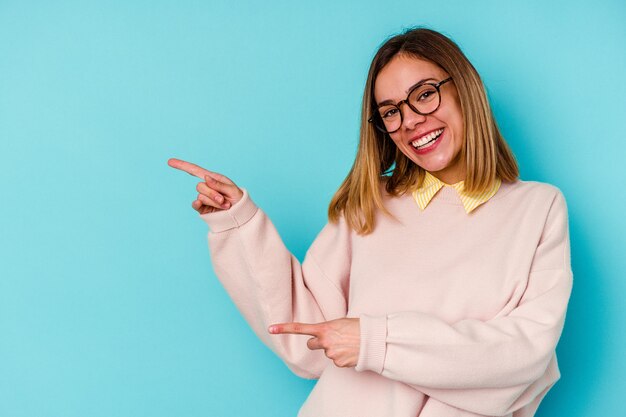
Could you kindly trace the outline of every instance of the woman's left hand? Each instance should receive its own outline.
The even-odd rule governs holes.
[[[293,323],[288,323],[276,324],[269,327],[270,334],[297,334],[314,336],[307,341],[308,348],[312,350],[319,349],[323,349],[327,357],[332,360],[337,367],[355,367],[359,356],[360,342],[360,320],[357,318],[344,318],[315,324]]]

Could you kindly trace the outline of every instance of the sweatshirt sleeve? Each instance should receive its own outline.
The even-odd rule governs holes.
[[[562,194],[558,190],[552,202],[532,264],[525,291],[516,307],[487,321],[468,319],[450,324],[434,316],[416,312],[403,312],[381,316],[361,316],[361,350],[356,370],[376,372],[388,378],[406,383],[432,398],[434,406],[438,401],[479,415],[504,416],[531,403],[559,378],[555,349],[563,328],[567,306],[572,286],[567,208]],[[442,409],[432,415],[456,416],[450,407],[451,414],[442,414]]]
[[[267,329],[270,324],[285,322],[317,323],[346,316],[350,256],[349,233],[343,222],[336,224],[327,224],[319,234],[308,251],[302,264],[287,250],[270,219],[251,199],[245,188],[243,198],[228,210],[199,216],[209,225],[208,241],[214,271],[237,307],[259,338],[283,360],[295,374],[307,378],[317,378],[330,362],[320,350],[310,351],[301,335],[270,335]]]

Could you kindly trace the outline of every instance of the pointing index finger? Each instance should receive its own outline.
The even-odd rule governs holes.
[[[317,337],[321,334],[320,324],[311,324],[297,323],[287,323],[277,324],[270,326],[268,330],[272,334],[296,334],[309,335]]]
[[[176,169],[181,170],[189,174],[200,178],[204,180],[206,175],[212,176],[213,173],[199,166],[192,163],[177,159],[171,157],[168,161],[168,165]]]

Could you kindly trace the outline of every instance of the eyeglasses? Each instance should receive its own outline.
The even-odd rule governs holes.
[[[421,115],[428,115],[436,111],[440,105],[441,101],[440,88],[443,84],[453,79],[450,77],[437,83],[421,83],[414,87],[410,90],[406,99],[394,104],[386,104],[378,107],[372,116],[368,120],[369,123],[373,123],[376,128],[384,133],[393,133],[399,130],[402,124],[403,116],[400,107],[402,103],[406,103],[412,111]]]

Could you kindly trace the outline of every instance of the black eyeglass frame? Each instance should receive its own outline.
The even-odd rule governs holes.
[[[421,83],[412,88],[407,94],[407,98],[393,105],[398,109],[400,116],[400,123],[398,128],[392,131],[388,131],[384,126],[384,122],[381,117],[378,111],[380,106],[376,108],[375,112],[368,120],[368,122],[373,124],[375,128],[384,133],[394,133],[401,128],[403,120],[403,113],[400,106],[405,102],[411,110],[420,115],[428,115],[437,111],[441,104],[441,96],[440,87],[447,82],[452,80],[451,76],[437,83]],[[425,85],[429,85],[435,88],[438,94],[439,102],[436,108],[427,113],[421,112],[412,106],[409,101],[409,98],[414,91],[419,88]],[[381,126],[374,120],[377,116],[380,120]]]

